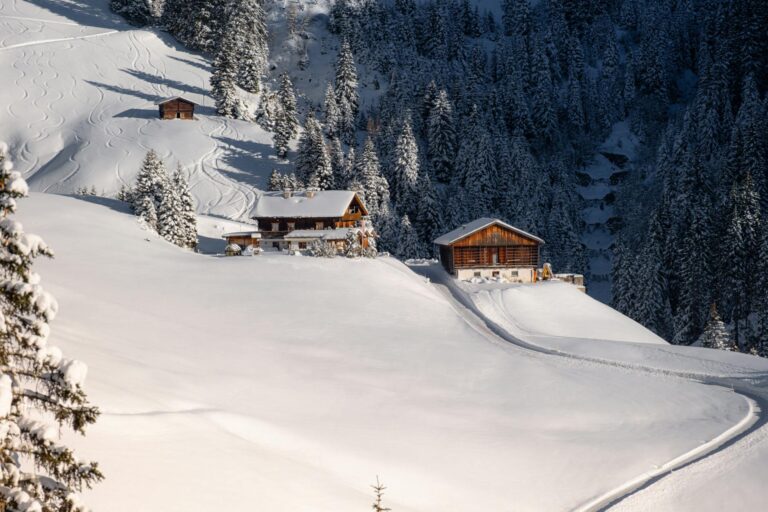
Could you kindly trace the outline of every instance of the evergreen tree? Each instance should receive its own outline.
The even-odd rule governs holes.
[[[221,115],[230,118],[238,117],[239,107],[239,99],[236,86],[238,75],[238,58],[237,54],[239,42],[234,35],[227,34],[220,43],[213,64],[213,71],[210,79],[211,93],[215,101],[217,112]]]
[[[734,340],[741,349],[750,335],[748,317],[752,310],[753,302],[756,295],[756,281],[754,277],[756,255],[760,253],[760,243],[761,237],[759,196],[755,190],[751,175],[747,174],[744,178],[734,183],[729,199],[729,214],[727,228],[727,251],[724,267],[729,269],[727,276],[727,287],[729,303],[732,311],[731,318],[734,325]]]
[[[401,219],[396,254],[398,258],[405,260],[405,259],[418,258],[422,257],[422,247],[417,234],[409,219],[408,215],[404,215]]]
[[[421,173],[421,185],[422,195],[418,205],[417,214],[417,230],[424,247],[431,249],[425,252],[428,254],[432,252],[433,240],[442,234],[444,230],[444,224],[437,193],[427,172]]]
[[[427,123],[428,155],[430,165],[435,177],[439,182],[446,183],[450,182],[453,174],[453,166],[456,153],[456,135],[453,123],[453,108],[445,90],[440,90],[434,100]]]
[[[325,127],[328,137],[333,138],[339,137],[341,133],[341,114],[338,103],[336,98],[336,94],[331,84],[329,84],[326,90],[323,112],[324,114]]]
[[[126,20],[132,24],[140,26],[144,26],[152,21],[151,0],[110,0],[110,7],[112,11],[123,16]]]
[[[298,124],[296,106],[296,98],[292,83],[287,73],[280,74],[280,87],[277,94],[278,106],[274,127],[273,141],[277,156],[281,158],[286,158],[288,153],[290,140],[295,137],[298,131]]]
[[[306,119],[304,131],[300,137],[296,164],[296,170],[299,180],[308,184],[312,182],[323,189],[333,188],[333,174],[329,154],[323,136],[321,128],[315,117],[311,114]]]
[[[197,218],[195,212],[195,205],[184,170],[179,163],[173,176],[172,183],[179,200],[180,210],[180,221],[182,228],[180,239],[180,246],[190,248],[196,248],[198,243],[197,236]]]
[[[419,181],[420,168],[417,144],[411,127],[410,116],[407,116],[394,149],[393,166],[393,173],[396,194],[395,199],[398,209],[406,215],[412,215],[416,216],[418,204],[420,198]]]
[[[280,172],[275,169],[273,169],[270,175],[268,186],[268,191],[279,191],[283,190],[284,182],[284,176]]]
[[[341,46],[335,69],[335,79],[334,90],[339,111],[339,129],[341,136],[346,143],[351,145],[354,141],[354,137],[356,129],[356,121],[359,108],[358,81],[355,63],[349,43],[345,41]]]
[[[736,351],[737,348],[720,317],[715,304],[712,304],[710,311],[710,318],[699,340],[702,347],[731,351]]]
[[[266,70],[268,57],[267,30],[265,20],[265,13],[261,5],[261,0],[237,0],[230,10],[230,14],[223,32],[221,46],[234,47],[236,54],[236,83],[243,89],[254,94],[259,91],[259,83]]]
[[[38,256],[52,257],[53,253],[39,236],[24,233],[22,226],[12,217],[16,212],[16,200],[27,195],[29,187],[18,172],[14,172],[5,157],[6,147],[0,147],[0,239],[0,273],[4,282],[0,305],[3,327],[0,337],[0,356],[4,371],[0,378],[0,421],[2,425],[0,454],[3,464],[0,485],[3,489],[3,504],[8,510],[29,511],[69,511],[84,510],[76,493],[99,482],[103,477],[97,463],[78,460],[70,448],[60,442],[60,429],[67,427],[83,435],[86,427],[96,421],[100,411],[89,403],[82,387],[87,370],[83,363],[63,358],[59,349],[48,345],[49,325],[59,310],[55,299],[41,287],[38,276],[31,267]]]
[[[134,207],[135,213],[145,221],[147,225],[153,229],[157,228],[157,207],[162,199],[167,185],[167,172],[163,163],[157,154],[154,150],[150,150],[146,155],[141,168],[137,176],[137,180],[133,196],[135,202]]]
[[[173,244],[180,246],[184,244],[185,238],[185,229],[181,217],[181,204],[179,196],[175,187],[169,185],[166,189],[157,209],[157,228],[158,234]]]
[[[355,174],[361,181],[363,187],[366,200],[366,206],[371,216],[375,218],[384,203],[388,203],[390,199],[389,185],[386,179],[382,176],[378,157],[376,151],[372,138],[369,136],[366,140],[360,157],[356,159],[355,166],[356,169]]]

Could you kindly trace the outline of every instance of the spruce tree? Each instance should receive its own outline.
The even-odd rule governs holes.
[[[311,113],[307,118],[305,124],[305,128],[299,140],[296,164],[296,171],[298,179],[302,182],[309,184],[309,182],[314,180],[319,187],[321,181],[325,184],[331,187],[333,186],[333,177],[329,153],[326,147],[322,132],[320,125]]]
[[[217,112],[221,115],[230,118],[237,118],[239,99],[236,86],[238,74],[238,59],[237,54],[239,42],[235,36],[227,33],[220,44],[213,62],[213,71],[210,79],[211,93],[215,101]]]
[[[710,317],[705,329],[699,339],[701,346],[707,348],[711,348],[736,352],[737,348],[720,317],[715,304],[712,304],[710,310]]]
[[[182,246],[185,240],[185,229],[181,217],[181,204],[179,196],[174,186],[168,186],[157,208],[157,230],[159,235],[175,245]]]
[[[456,136],[453,118],[453,108],[445,90],[440,90],[434,101],[427,122],[428,157],[433,175],[438,182],[447,183],[452,179],[454,161],[456,154]]]
[[[135,213],[144,220],[147,225],[153,229],[157,229],[157,208],[163,197],[168,181],[167,173],[164,165],[157,154],[154,150],[150,150],[146,155],[141,168],[138,174],[135,188],[133,196]]]
[[[88,369],[83,363],[63,358],[59,348],[48,345],[49,325],[59,310],[55,299],[41,287],[38,276],[32,269],[36,257],[53,257],[53,252],[39,236],[24,233],[20,223],[12,217],[16,212],[16,200],[27,195],[28,187],[18,172],[14,172],[5,155],[6,147],[0,147],[0,238],[0,271],[3,281],[3,292],[0,296],[0,311],[3,321],[3,328],[0,334],[0,359],[3,369],[0,379],[0,421],[2,428],[0,451],[3,467],[0,477],[4,507],[10,511],[81,511],[85,509],[76,493],[99,482],[103,477],[97,463],[78,459],[70,448],[61,443],[61,429],[68,428],[80,434],[99,417],[99,410],[90,404],[82,387]]]
[[[325,130],[329,138],[338,138],[341,134],[341,114],[333,86],[329,84],[326,91],[323,108]]]
[[[392,164],[395,189],[396,193],[395,200],[399,211],[407,215],[412,215],[416,216],[419,198],[420,198],[419,183],[420,168],[417,144],[411,127],[410,116],[407,116],[403,124],[402,130],[395,146]]]
[[[179,199],[180,213],[180,221],[182,228],[180,246],[194,249],[197,245],[197,218],[195,212],[195,204],[189,186],[185,171],[179,163],[172,179],[173,187]]]
[[[225,27],[222,36],[221,46],[233,46],[235,50],[236,62],[236,83],[244,90],[253,93],[258,92],[260,81],[266,70],[268,57],[267,32],[265,20],[265,13],[259,0],[238,0],[232,7]]]
[[[420,240],[416,231],[412,225],[408,215],[404,215],[400,221],[400,227],[396,252],[398,258],[405,260],[405,259],[418,258],[422,257],[422,249]]]
[[[358,81],[356,68],[350,45],[345,40],[341,46],[335,68],[335,77],[334,90],[339,112],[339,122],[338,126],[341,137],[346,143],[351,145],[354,141],[354,137],[356,129],[356,121],[359,109]]]
[[[280,85],[277,93],[277,97],[284,116],[285,130],[289,140],[297,136],[299,124],[297,114],[297,103],[296,96],[293,84],[287,72],[280,75]]]
[[[110,7],[112,11],[123,16],[129,22],[134,25],[143,26],[151,22],[153,18],[151,11],[151,4],[149,0],[110,0]]]
[[[383,204],[389,202],[390,198],[389,186],[387,181],[381,173],[380,164],[372,138],[369,136],[366,140],[362,152],[355,162],[356,171],[355,173],[361,181],[365,192],[366,201],[366,205],[370,215],[375,216],[380,210]]]

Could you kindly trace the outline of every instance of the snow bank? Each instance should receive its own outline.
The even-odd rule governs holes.
[[[613,309],[581,292],[574,285],[552,281],[522,286],[509,285],[504,287],[487,290],[477,287],[467,286],[474,295],[474,299],[484,312],[497,309],[514,314],[513,334],[575,338],[586,340],[602,340],[662,344],[667,343],[649,330]]]

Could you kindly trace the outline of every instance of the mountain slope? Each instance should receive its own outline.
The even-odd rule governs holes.
[[[0,128],[0,138],[9,143],[17,168],[25,174],[33,190],[60,193],[93,186],[100,194],[114,195],[123,184],[132,184],[146,150],[154,148],[172,170],[179,162],[191,171],[190,182],[200,211],[243,218],[256,197],[253,187],[262,187],[271,169],[283,165],[272,156],[271,135],[252,123],[224,119],[215,115],[209,95],[209,66],[205,59],[178,46],[171,37],[158,31],[137,29],[108,12],[107,2],[94,2],[84,5],[62,2],[27,2],[16,0],[0,4],[0,61],[13,71],[0,75],[0,103],[6,106],[6,120]],[[155,100],[180,94],[199,104],[194,122],[158,120]]]
[[[98,508],[117,512],[140,509],[182,511],[234,508],[247,502],[272,510],[359,510],[369,505],[368,485],[378,473],[389,487],[388,504],[401,511],[494,509],[513,502],[520,510],[567,510],[695,447],[741,421],[749,411],[745,398],[720,388],[531,353],[487,335],[463,319],[436,290],[395,260],[330,260],[270,255],[247,258],[220,258],[182,251],[146,232],[114,203],[97,204],[43,193],[23,202],[20,217],[28,231],[42,234],[58,253],[56,259],[38,266],[48,289],[58,297],[62,309],[53,331],[68,353],[90,364],[89,393],[105,413],[79,449],[102,462],[108,479],[87,497]]]

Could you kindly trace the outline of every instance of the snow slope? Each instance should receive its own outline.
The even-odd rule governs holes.
[[[123,184],[132,182],[147,149],[155,148],[172,170],[179,162],[191,171],[190,183],[200,211],[239,218],[247,214],[255,198],[254,186],[262,187],[271,169],[288,165],[275,159],[271,145],[271,135],[252,123],[226,120],[214,115],[213,102],[209,95],[209,65],[202,56],[183,50],[169,35],[152,30],[135,29],[108,11],[108,1],[98,0],[82,3],[59,0],[7,0],[0,3],[0,67],[11,71],[0,74],[0,102],[4,107],[4,122],[0,124],[0,140],[8,141],[17,169],[24,173],[34,191],[71,192],[80,187],[95,187],[102,195],[113,195]],[[199,103],[195,121],[160,121],[154,101],[179,94]]]
[[[88,391],[105,414],[79,445],[83,454],[100,460],[108,479],[86,496],[97,509],[115,512],[142,510],[191,511],[240,509],[244,504],[269,511],[363,510],[370,505],[370,484],[378,473],[388,487],[387,504],[397,511],[572,510],[705,443],[751,417],[749,400],[724,388],[534,352],[496,338],[456,312],[455,305],[424,279],[394,260],[331,260],[275,255],[227,258],[185,252],[144,231],[116,202],[38,194],[20,204],[20,218],[28,231],[42,234],[57,252],[56,260],[38,265],[47,287],[62,306],[53,333],[68,354],[90,364]]]

